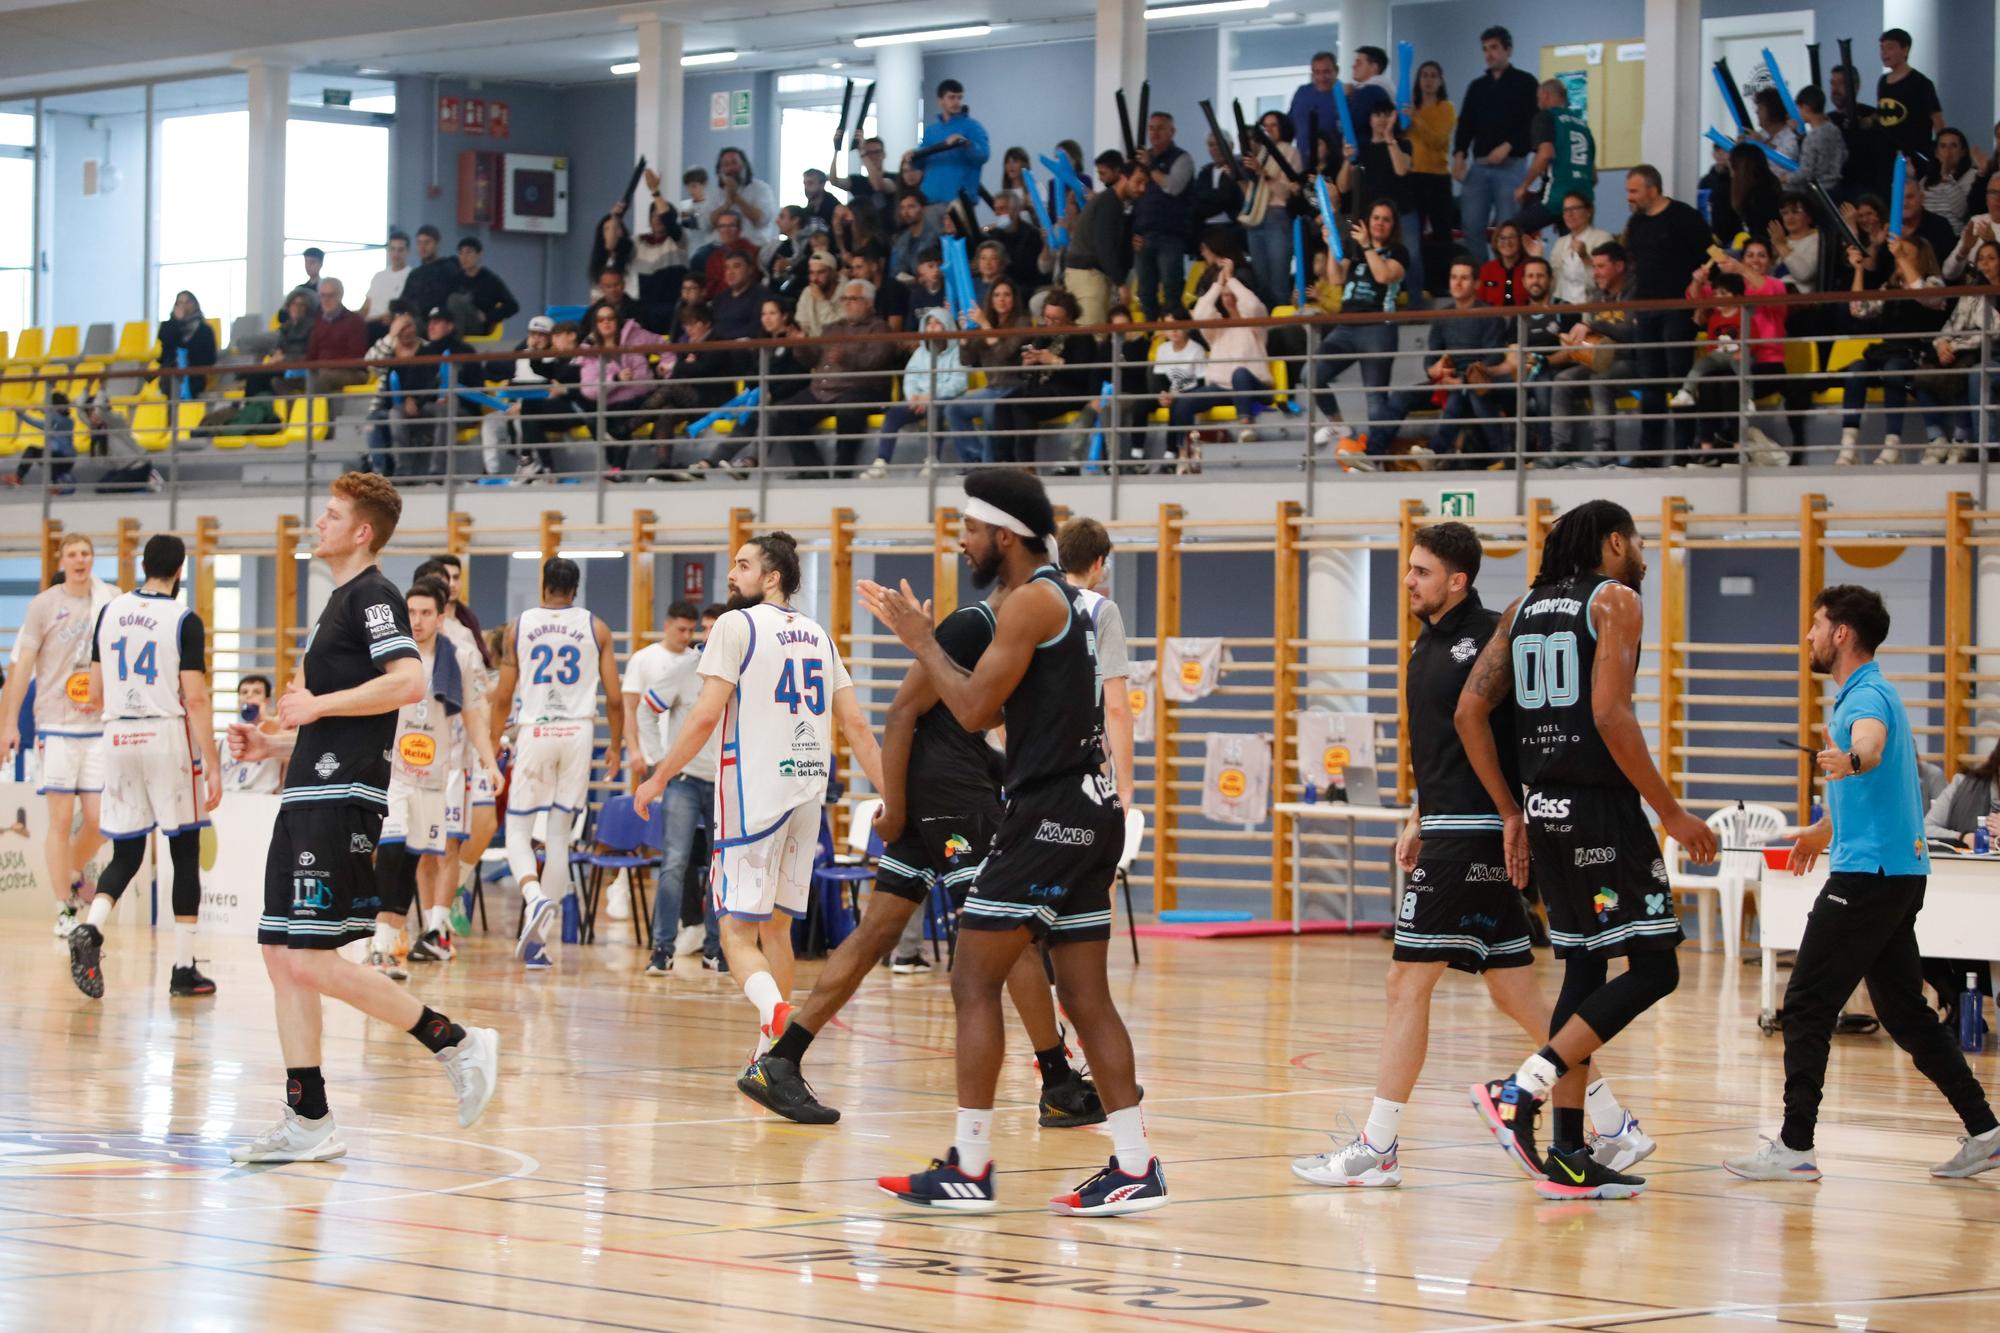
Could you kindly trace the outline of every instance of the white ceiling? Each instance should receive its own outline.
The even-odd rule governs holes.
[[[547,83],[605,80],[609,65],[636,54],[630,19],[636,10],[656,12],[683,24],[687,53],[734,48],[749,53],[735,68],[795,68],[858,55],[850,40],[858,35],[978,23],[995,23],[997,31],[977,44],[987,47],[1086,37],[1093,31],[1094,0],[681,0],[605,5],[582,0],[121,0],[0,0],[0,96],[224,69],[249,55],[265,54],[297,65]],[[1213,26],[1217,21],[1291,19],[1311,7],[1312,0],[1274,0],[1271,10],[1169,21],[1173,27]]]

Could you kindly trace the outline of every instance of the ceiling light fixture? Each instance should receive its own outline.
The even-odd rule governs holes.
[[[860,37],[855,38],[853,44],[860,48],[868,48],[986,36],[993,31],[992,25],[975,25]]]
[[[1269,8],[1271,0],[1197,0],[1199,2],[1151,7],[1145,11],[1145,17],[1148,21],[1235,11],[1262,10]]]
[[[680,65],[684,68],[730,64],[739,60],[743,53],[737,50],[720,51],[690,54],[681,57]],[[640,71],[640,64],[637,60],[615,63],[608,68],[613,76],[634,76]]]

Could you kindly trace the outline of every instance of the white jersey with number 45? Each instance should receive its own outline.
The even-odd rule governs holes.
[[[595,720],[599,681],[599,658],[592,613],[580,605],[558,608],[537,607],[524,612],[516,622],[514,647],[518,669],[516,696],[521,723]]]
[[[713,627],[698,668],[699,675],[727,680],[736,686],[721,720],[722,747],[716,789],[718,848],[757,842],[783,824],[792,809],[823,801],[832,761],[832,702],[835,694],[853,684],[828,634],[818,623],[794,610],[770,602],[724,614]]]

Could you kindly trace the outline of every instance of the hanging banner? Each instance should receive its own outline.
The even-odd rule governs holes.
[[[457,134],[461,132],[461,100],[455,96],[440,96],[438,100],[437,113],[439,134]]]

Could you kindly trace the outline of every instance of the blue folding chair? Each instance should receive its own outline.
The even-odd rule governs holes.
[[[657,864],[664,837],[664,801],[655,801],[648,819],[640,819],[630,794],[620,794],[603,803],[591,849],[583,855],[582,863],[590,868],[585,882],[583,943],[593,942],[597,912],[607,880],[621,870],[626,873],[636,937],[640,947],[650,947],[650,900],[647,890],[649,878]]]
[[[812,928],[816,923],[829,951],[838,947],[857,925],[859,887],[873,882],[882,847],[873,830],[872,813],[867,820],[867,860],[843,865],[836,856],[829,822],[823,810],[820,828],[818,852],[810,884],[807,947],[813,943]],[[856,809],[857,825],[870,806],[870,802],[862,802]]]

